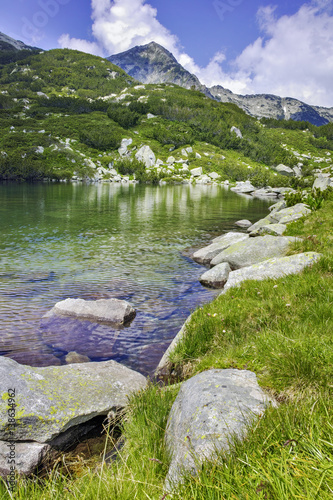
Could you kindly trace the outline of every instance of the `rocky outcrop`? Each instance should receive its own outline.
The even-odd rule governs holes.
[[[65,441],[74,437],[68,434],[71,429],[76,429],[80,425],[89,423],[96,415],[107,416],[109,412],[118,413],[127,405],[128,395],[145,387],[147,382],[144,376],[114,361],[83,363],[53,367],[35,368],[21,365],[9,358],[0,357],[1,398],[3,402],[8,400],[8,388],[15,387],[15,428],[9,428],[8,423],[8,408],[5,403],[0,406],[0,440],[4,442],[0,448],[0,454],[8,442],[14,441],[25,445],[24,451],[26,458],[22,457],[22,473],[27,470],[32,471],[38,461],[38,457],[43,457],[50,447],[63,436],[67,435]]]
[[[258,384],[255,373],[245,370],[238,370],[234,369],[218,370],[213,369],[199,374],[183,383],[171,410],[167,424],[165,437],[166,445],[171,457],[171,462],[166,479],[166,490],[172,490],[181,480],[184,473],[196,474],[204,460],[215,458],[219,452],[228,452],[233,436],[240,438],[245,437],[248,426],[254,419],[263,414],[266,408],[272,401],[262,390]]]
[[[156,162],[156,158],[154,153],[148,145],[144,145],[139,149],[135,155],[135,156],[138,161],[142,161],[145,165],[147,169],[154,166]]]
[[[192,256],[193,260],[201,264],[210,264],[211,260],[224,250],[233,244],[246,240],[249,236],[246,234],[234,232],[229,232],[214,239],[212,244],[202,248],[194,253]]]
[[[274,258],[263,261],[251,266],[246,267],[230,272],[228,279],[221,293],[225,293],[228,289],[236,286],[246,280],[262,280],[270,278],[276,279],[291,274],[296,274],[302,271],[304,268],[312,265],[319,260],[321,255],[315,252],[308,252],[299,254],[277,258]]]
[[[252,238],[248,240],[237,243],[230,246],[225,250],[218,254],[211,262],[211,266],[214,266],[223,262],[228,262],[232,269],[238,269],[242,267],[249,266],[270,258],[282,256],[286,254],[290,246],[290,244],[296,241],[296,237],[276,237],[268,235],[256,238]]]
[[[117,299],[102,299],[94,301],[88,301],[81,299],[75,299],[69,298],[58,303],[43,317],[49,317],[53,315],[58,315],[67,316],[99,322],[108,322],[120,325],[126,324],[135,318],[136,313],[134,309],[128,302]]]

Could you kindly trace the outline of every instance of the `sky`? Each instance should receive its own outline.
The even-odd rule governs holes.
[[[159,43],[172,52],[180,64],[193,73],[208,87],[218,84],[239,94],[267,93],[300,99],[308,104],[333,107],[333,0],[220,0],[0,0],[0,31],[27,44],[47,49],[68,47],[106,57],[152,41]]]

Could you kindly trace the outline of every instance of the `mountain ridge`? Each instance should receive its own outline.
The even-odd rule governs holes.
[[[333,108],[327,108],[319,106],[313,106],[291,97],[282,97],[268,94],[239,95],[219,85],[208,88],[200,82],[196,75],[192,74],[179,64],[173,54],[155,42],[141,46],[137,46],[124,52],[109,56],[108,60],[125,70],[130,76],[143,83],[169,83],[179,85],[185,88],[194,88],[201,91],[207,96],[218,101],[234,103],[251,116],[259,118],[263,117],[288,120],[307,121],[317,126],[326,124],[333,121]]]

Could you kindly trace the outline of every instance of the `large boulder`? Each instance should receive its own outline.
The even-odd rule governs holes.
[[[60,315],[65,316],[69,316],[77,318],[90,320],[98,322],[108,322],[120,325],[126,324],[135,318],[136,313],[134,309],[128,302],[117,299],[102,299],[94,301],[87,301],[83,299],[77,299],[67,298],[66,300],[58,302],[45,316]]]
[[[287,224],[295,221],[302,217],[303,217],[311,213],[311,211],[308,206],[303,203],[299,203],[289,208],[285,208],[276,212],[271,212],[270,217],[274,219],[274,222],[277,222],[281,224]]]
[[[165,435],[166,445],[171,457],[171,463],[166,479],[166,489],[170,491],[181,481],[183,473],[190,473],[195,474],[204,460],[215,458],[218,452],[224,452],[229,450],[231,440],[234,435],[240,438],[245,437],[248,426],[257,416],[262,415],[271,401],[258,385],[255,373],[246,370],[228,369],[222,370],[212,369],[197,375],[183,383],[169,415]]]
[[[228,263],[222,263],[205,272],[200,278],[199,280],[202,285],[212,288],[223,288],[228,279],[229,274],[231,269]]]
[[[192,257],[195,261],[201,264],[209,264],[212,259],[221,252],[228,247],[233,244],[247,239],[249,236],[246,234],[234,232],[230,232],[218,237],[213,240],[212,244],[202,248],[195,252]]]
[[[148,145],[145,145],[140,148],[135,155],[135,156],[138,161],[142,161],[145,164],[146,168],[150,168],[154,166],[156,161],[156,158],[154,153]]]
[[[272,221],[271,217],[268,214],[268,216],[262,219],[261,219],[247,228],[247,230],[250,234],[251,233],[254,231],[256,231],[262,227],[267,225],[271,223]]]
[[[0,378],[2,382],[1,396],[4,402],[8,397],[7,392],[10,387],[15,387],[16,418],[15,441],[35,441],[41,443],[48,442],[71,427],[88,421],[98,415],[107,415],[111,409],[120,410],[126,406],[128,395],[146,386],[146,380],[144,376],[112,360],[103,362],[94,362],[37,368],[21,365],[9,358],[0,357]],[[8,427],[8,409],[4,403],[0,408],[0,439],[7,441],[13,438]]]
[[[302,271],[306,267],[311,265],[318,261],[321,256],[319,253],[313,252],[308,252],[289,256],[269,259],[260,263],[230,272],[227,282],[222,293],[225,293],[228,289],[236,286],[246,280],[262,280],[270,278],[276,279],[291,274],[296,274]]]
[[[270,224],[262,226],[259,228],[250,233],[250,236],[264,235],[266,234],[276,236],[282,236],[286,230],[287,226],[283,224],[279,224],[278,223],[274,224]]]
[[[122,156],[126,155],[128,151],[127,148],[132,144],[133,140],[130,138],[128,139],[122,139],[120,148],[118,150],[120,156]]]
[[[250,181],[244,181],[246,182],[240,181],[236,183],[236,186],[231,188],[231,192],[232,191],[242,194],[249,194],[255,191],[256,189],[251,183]]]
[[[202,175],[203,173],[202,167],[198,167],[190,170],[190,174],[194,177],[198,177]]]
[[[228,262],[232,269],[238,269],[243,267],[252,265],[270,258],[282,256],[286,254],[291,243],[297,241],[297,238],[293,237],[277,237],[268,235],[256,238],[252,238],[232,245],[220,253],[211,261],[210,265],[214,266],[223,262]]]
[[[295,172],[289,167],[282,164],[280,164],[274,169],[281,175],[288,176],[290,177],[295,176]]]

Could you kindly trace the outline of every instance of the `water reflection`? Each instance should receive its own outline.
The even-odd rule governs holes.
[[[235,229],[234,221],[245,218],[255,221],[266,214],[270,201],[241,197],[219,186],[166,186],[53,184],[49,185],[0,185],[1,264],[0,273],[0,353],[34,366],[64,363],[68,351],[75,351],[94,360],[115,359],[146,374],[152,373],[162,354],[190,312],[197,306],[212,299],[217,292],[203,288],[197,281],[204,268],[189,259],[184,252],[185,247],[204,245],[210,237]],[[107,325],[69,319],[44,320],[43,315],[57,302],[68,297],[91,299],[114,297],[129,300],[137,310],[137,315],[130,327],[115,331]]]

